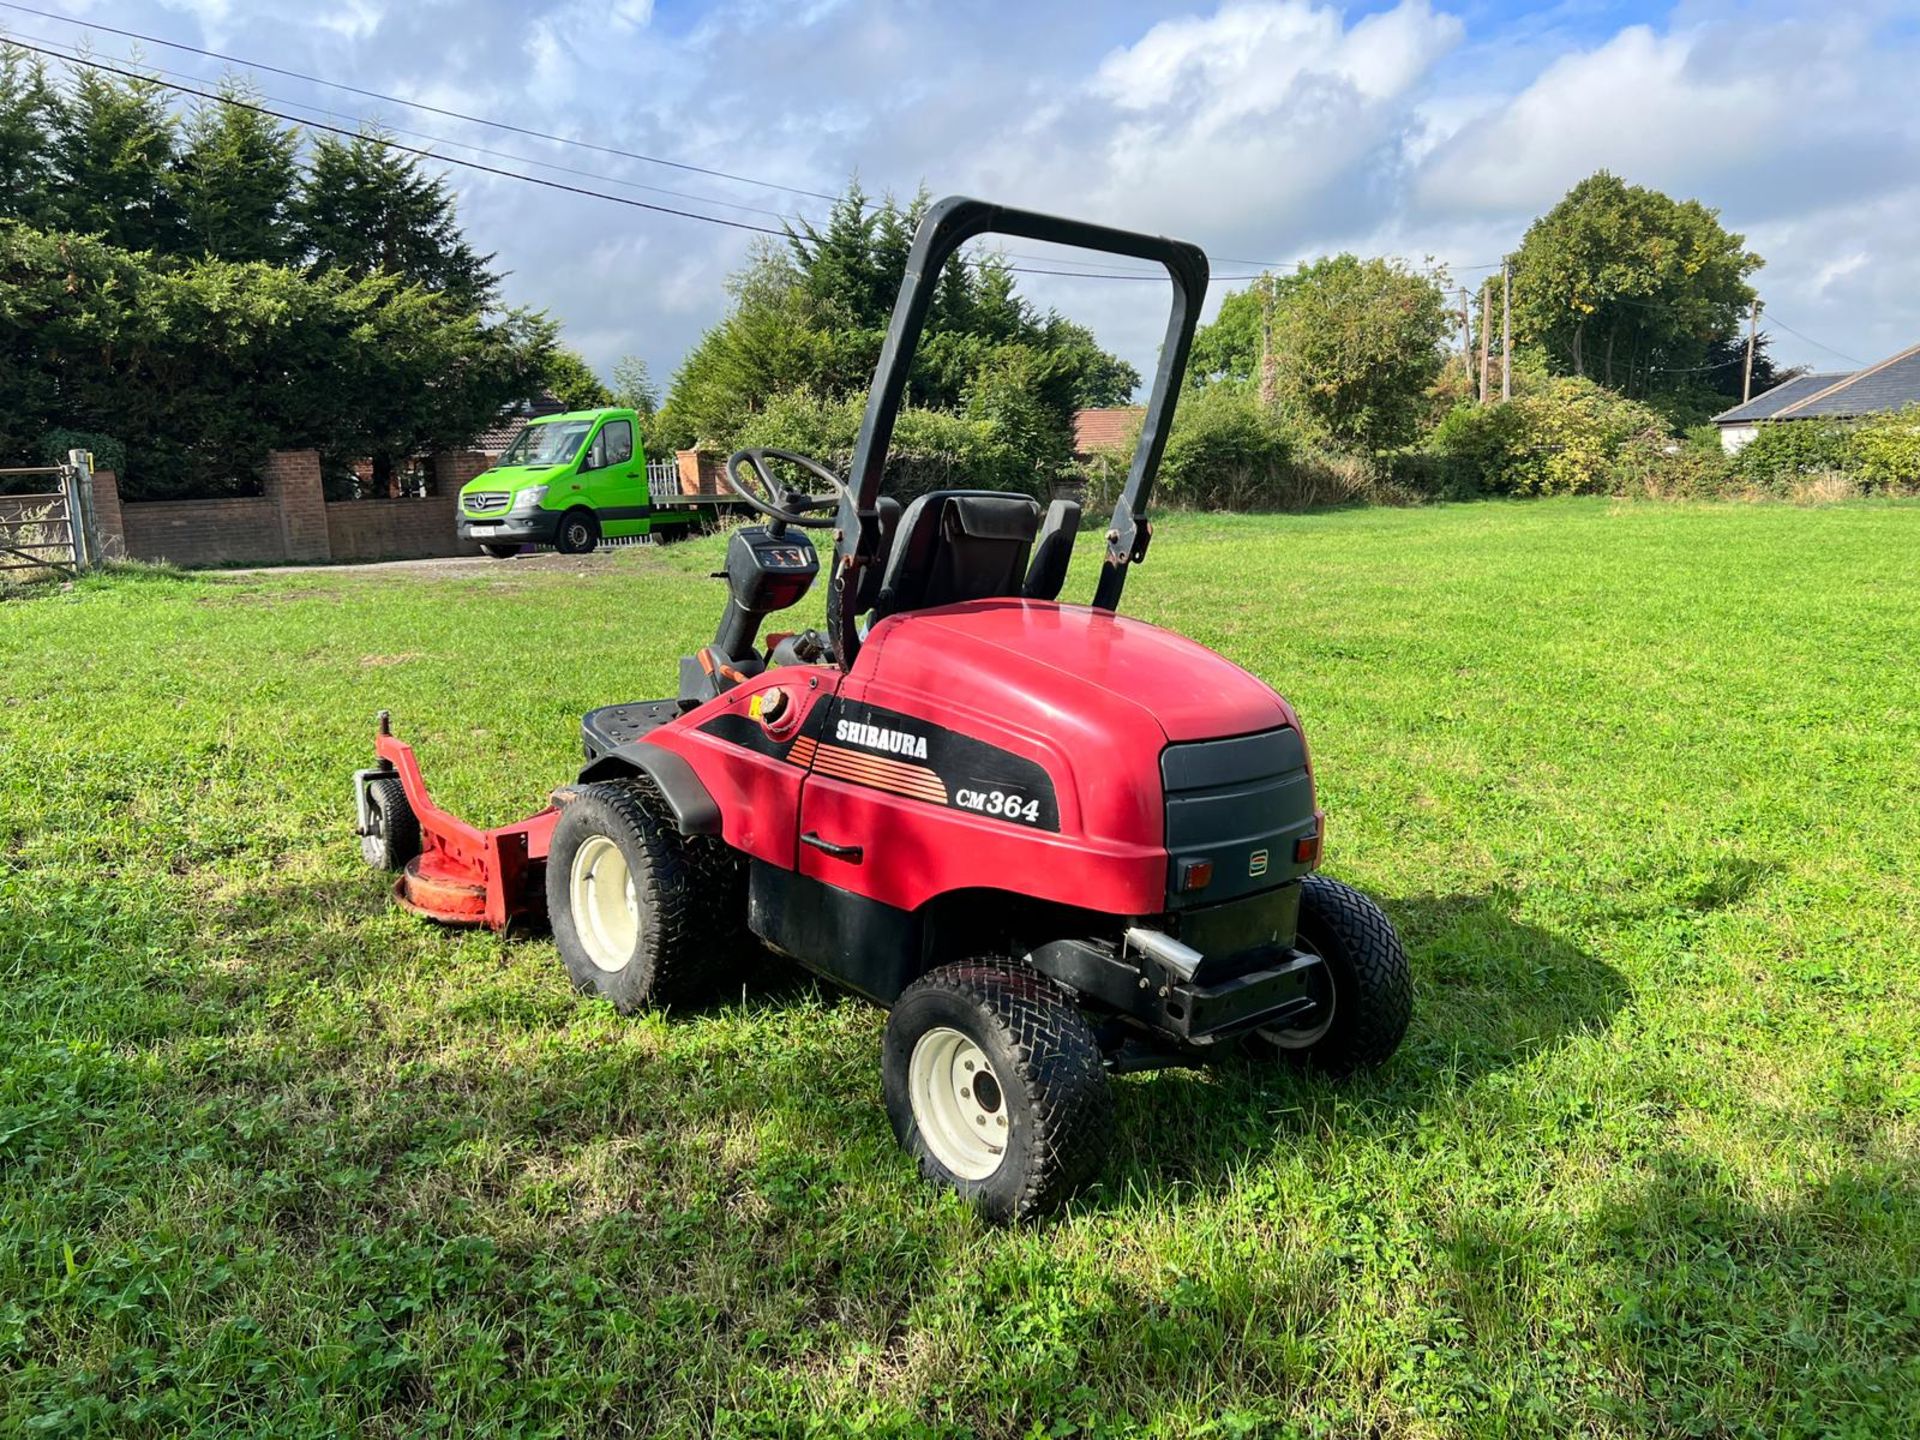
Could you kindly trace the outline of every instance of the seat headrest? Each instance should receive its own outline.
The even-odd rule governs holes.
[[[899,518],[873,611],[878,616],[970,600],[1018,594],[1040,517],[1038,502],[1023,494],[989,491],[933,491],[914,500]]]

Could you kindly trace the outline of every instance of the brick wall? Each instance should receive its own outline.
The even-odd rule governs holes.
[[[432,469],[436,492],[442,496],[454,496],[465,483],[491,467],[493,460],[489,454],[477,451],[441,453],[432,457]]]
[[[330,558],[329,527],[318,453],[312,450],[271,451],[261,473],[264,499],[276,506],[280,519],[284,546],[283,558],[289,561],[322,561]]]
[[[331,502],[325,506],[331,556],[335,561],[417,558],[480,554],[479,546],[458,540],[455,491],[412,499],[376,499]]]
[[[232,498],[228,499],[125,503],[122,508],[126,553],[130,557],[189,566],[278,563],[289,559],[279,505],[271,498]]]
[[[724,478],[725,457],[716,453],[697,450],[683,450],[676,453],[681,482],[681,493],[690,496],[698,495],[705,496],[732,494],[731,489]]]
[[[188,567],[437,557],[479,554],[478,546],[457,539],[456,503],[459,486],[489,465],[489,457],[474,451],[434,457],[437,495],[422,498],[325,502],[317,452],[305,450],[272,453],[262,471],[263,497],[159,502],[121,502],[112,472],[95,473],[95,502],[101,535],[109,553],[178,564]]]
[[[96,470],[93,474],[93,495],[96,527],[102,552],[104,558],[122,558],[128,554],[126,543],[122,504],[119,494],[116,473],[110,470]]]

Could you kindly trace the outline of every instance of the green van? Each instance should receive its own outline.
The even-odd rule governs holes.
[[[690,509],[663,510],[652,503],[638,415],[632,409],[608,408],[557,414],[529,420],[493,467],[463,485],[459,495],[458,534],[495,558],[511,557],[528,544],[545,544],[569,555],[593,551],[600,540],[685,532],[697,519]]]

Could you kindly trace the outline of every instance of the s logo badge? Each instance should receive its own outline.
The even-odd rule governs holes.
[[[1269,852],[1264,848],[1251,853],[1249,858],[1248,873],[1250,877],[1257,877],[1262,876],[1267,872],[1269,861]]]

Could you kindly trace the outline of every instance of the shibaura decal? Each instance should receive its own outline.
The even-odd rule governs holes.
[[[821,776],[930,804],[960,809],[997,821],[1056,833],[1060,826],[1054,785],[1044,768],[1031,760],[917,717],[867,704],[835,700],[831,722],[793,740],[785,758]]]
[[[843,718],[836,721],[834,728],[834,739],[867,749],[924,760],[929,757],[926,736],[903,729],[888,728]]]
[[[863,703],[823,699],[813,706],[796,733],[782,740],[770,736],[763,725],[743,712],[717,714],[699,727],[702,732],[828,778],[930,804],[959,809],[994,820],[1046,831],[1059,831],[1058,805],[1053,784],[1045,769],[1034,761],[914,716]]]

